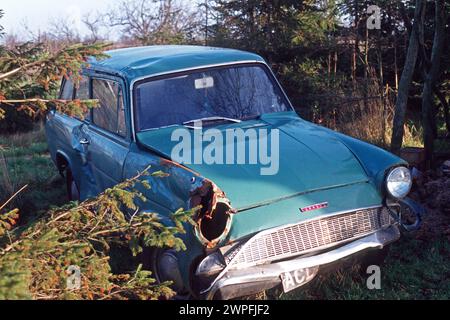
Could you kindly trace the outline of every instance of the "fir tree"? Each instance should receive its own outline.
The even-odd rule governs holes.
[[[26,226],[15,228],[15,222],[18,218],[18,209],[0,216],[0,299],[149,299],[170,298],[174,293],[170,288],[170,283],[157,284],[149,271],[143,270],[141,265],[137,265],[135,270],[127,273],[113,274],[110,264],[110,252],[112,246],[126,249],[135,257],[148,247],[168,247],[178,250],[186,250],[185,245],[177,235],[184,233],[184,224],[193,222],[191,218],[193,211],[178,211],[172,215],[173,226],[168,227],[161,223],[157,215],[152,213],[127,216],[126,212],[140,212],[136,202],[146,201],[142,191],[150,188],[144,177],[149,174],[145,172],[112,188],[107,190],[96,198],[79,204],[71,203],[62,208],[51,210],[42,217]],[[81,275],[80,288],[69,290],[67,286],[68,272],[70,266],[80,267]],[[152,176],[166,177],[163,173],[158,172]]]
[[[118,247],[136,258],[147,247],[167,247],[179,250],[187,249],[178,235],[184,232],[184,224],[193,222],[190,218],[195,210],[187,211],[180,210],[172,215],[173,226],[168,227],[161,223],[157,215],[152,213],[138,214],[140,210],[136,203],[142,203],[146,200],[142,191],[150,188],[144,177],[149,174],[145,172],[108,190],[95,198],[82,203],[71,203],[62,208],[52,209],[26,226],[17,226],[20,213],[18,209],[7,210],[16,195],[26,188],[21,189],[5,203],[0,205],[0,299],[149,299],[170,298],[174,293],[170,288],[170,283],[157,283],[149,271],[143,270],[141,264],[127,272],[114,274],[110,264],[112,246]],[[70,78],[75,84],[79,81],[81,68],[86,65],[89,57],[103,58],[107,44],[73,45],[64,47],[56,52],[51,52],[44,44],[26,43],[13,48],[0,47],[0,121],[5,115],[5,107],[16,109],[34,118],[44,115],[51,107],[69,115],[81,117],[90,108],[96,106],[96,101],[67,101],[55,99],[54,95],[62,77]],[[79,268],[81,277],[80,287],[75,289],[67,288],[67,282],[71,265]],[[165,174],[158,172],[153,174],[164,179]],[[136,213],[129,217],[128,212]]]
[[[55,99],[54,95],[62,77],[70,78],[77,84],[80,78],[80,70],[87,62],[89,57],[101,58],[105,57],[104,51],[108,44],[73,45],[65,47],[54,53],[50,52],[44,44],[26,43],[11,49],[0,47],[0,119],[5,116],[4,106],[12,106],[34,117],[42,115],[52,107],[71,116],[82,116],[88,108],[95,106],[95,101],[66,101]]]

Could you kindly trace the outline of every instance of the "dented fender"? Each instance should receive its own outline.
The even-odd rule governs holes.
[[[231,226],[232,221],[232,217],[236,212],[226,194],[215,183],[192,170],[168,159],[157,156],[149,157],[149,153],[141,153],[139,149],[135,149],[136,152],[130,152],[125,164],[125,178],[131,177],[136,174],[135,170],[129,170],[126,168],[141,168],[138,170],[143,170],[149,166],[151,172],[161,171],[169,175],[165,178],[145,177],[153,188],[145,191],[146,196],[149,200],[158,205],[167,208],[169,212],[174,212],[182,208],[186,210],[197,208],[194,216],[195,226],[193,232],[197,239],[204,248],[209,249],[214,248],[225,241]]]

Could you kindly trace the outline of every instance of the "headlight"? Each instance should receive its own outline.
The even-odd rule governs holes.
[[[386,179],[386,188],[389,194],[393,197],[397,199],[401,199],[407,196],[411,189],[412,185],[412,179],[411,175],[410,170],[405,167],[398,167],[391,170],[388,175]]]
[[[214,275],[219,273],[225,268],[225,264],[221,255],[220,251],[216,251],[216,252],[208,256],[203,260],[202,260],[197,268],[196,273],[197,276],[202,276],[206,277]]]

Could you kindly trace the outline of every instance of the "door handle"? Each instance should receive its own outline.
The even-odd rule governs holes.
[[[88,139],[84,138],[82,139],[78,142],[82,145],[89,145],[90,143],[90,141]]]

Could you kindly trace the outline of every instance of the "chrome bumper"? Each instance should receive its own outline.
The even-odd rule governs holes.
[[[289,260],[281,262],[258,266],[237,270],[230,270],[225,273],[220,275],[204,293],[207,299],[214,299],[219,292],[222,299],[229,299],[244,296],[255,292],[269,289],[281,284],[281,275],[287,272],[292,272],[298,270],[321,266],[335,262],[339,260],[364,251],[370,249],[380,249],[400,238],[400,232],[397,226],[390,227],[349,243],[336,249],[317,255]]]

